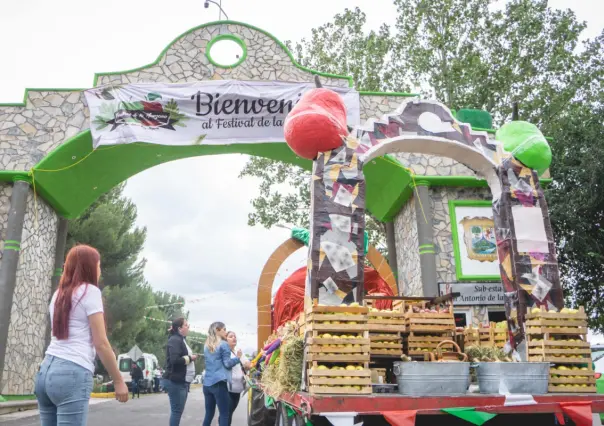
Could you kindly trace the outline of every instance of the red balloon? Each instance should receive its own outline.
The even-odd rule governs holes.
[[[324,152],[337,148],[343,144],[343,138],[348,134],[346,122],[346,109],[343,99],[334,91],[324,88],[315,88],[304,94],[298,103],[287,116],[284,127],[285,139],[290,148],[300,157],[312,160],[316,158],[319,152]]]

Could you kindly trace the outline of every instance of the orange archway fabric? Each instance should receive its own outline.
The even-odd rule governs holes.
[[[283,283],[276,293],[273,303],[273,330],[274,330],[288,321],[296,319],[304,308],[304,296],[307,267],[301,267],[289,276]],[[366,266],[364,271],[365,287],[365,294],[369,295],[379,293],[388,296],[394,296],[392,289],[386,281],[382,279],[376,270]],[[373,305],[378,309],[391,309],[392,305],[392,300],[378,300]]]

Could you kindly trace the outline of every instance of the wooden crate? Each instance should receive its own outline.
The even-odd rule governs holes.
[[[587,333],[587,318],[582,307],[575,313],[549,312],[542,308],[527,313],[526,329],[528,357],[529,361],[542,362],[549,362],[555,364],[550,369],[550,377],[548,391],[552,393],[596,393],[594,372],[592,368],[591,349],[586,337]]]
[[[562,339],[558,340],[554,339],[546,340],[539,337],[528,335],[528,344],[529,348],[542,348],[546,349],[551,348],[585,348],[590,349],[590,343],[582,339],[574,339],[570,340],[566,339]]]
[[[306,315],[317,314],[343,314],[366,315],[369,310],[366,306],[332,306],[315,305],[308,307],[305,311]]]
[[[433,334],[419,333],[410,333],[405,339],[404,352],[406,355],[413,356],[422,356],[430,352],[433,352],[442,341],[447,340],[452,340],[454,336],[450,333],[440,334],[440,335],[432,333]]]
[[[557,392],[566,393],[594,393],[596,392],[594,371],[590,368],[585,368],[581,370],[561,370],[558,368],[552,368],[550,371],[550,377],[548,391],[553,393]]]
[[[439,312],[433,313],[418,313],[413,311],[413,306],[409,306],[405,316],[407,332],[423,332],[425,333],[430,332],[453,333],[455,332],[455,322],[452,307],[449,307],[449,313],[443,313]]]
[[[375,355],[399,358],[403,355],[403,345],[402,338],[399,333],[381,333],[379,334],[370,334],[370,352],[371,356],[375,356]]]
[[[316,329],[311,331],[311,336],[306,343],[307,351],[307,361],[352,362],[365,362],[369,361],[370,345],[369,335],[367,331],[360,331],[344,333],[327,333]]]
[[[411,357],[422,358],[426,359],[428,353],[432,352],[437,348],[438,344],[444,340],[454,340],[456,329],[452,306],[448,306],[448,312],[416,312],[417,305],[409,305],[405,313],[405,316],[408,334],[405,339],[404,353]],[[421,304],[420,308],[424,308],[426,304]]]
[[[489,326],[483,326],[477,329],[475,329],[478,335],[478,342],[475,346],[494,346],[503,348],[505,344],[508,340],[508,328],[497,328],[495,323],[491,322]]]
[[[404,333],[406,329],[405,324],[405,316],[404,312],[395,310],[389,311],[374,311],[370,310],[367,314],[367,329],[374,332],[381,331],[392,333]]]
[[[339,369],[332,367],[328,369],[319,369],[319,363],[313,362],[311,367],[307,371],[309,393],[314,394],[371,394],[372,388],[371,372],[367,363],[362,363],[363,370],[347,370],[343,368]]]
[[[587,316],[582,306],[574,313],[567,313],[548,311],[543,306],[539,308],[534,308],[527,312],[525,316],[526,320],[538,319],[555,320],[559,321],[564,320],[587,320]]]
[[[475,346],[479,346],[480,344],[479,328],[467,327],[463,330],[464,343],[464,347]]]
[[[368,309],[364,307],[334,306],[311,306],[305,313],[305,331],[347,332],[358,332],[365,331],[367,326],[367,315]]]
[[[502,332],[494,331],[493,332],[493,337],[492,341],[494,346],[502,348],[505,346],[506,342],[508,342],[509,336],[507,329]]]
[[[492,336],[490,327],[483,326],[478,329],[479,331],[479,341],[480,341],[479,345],[482,346],[490,346],[491,344],[491,340]]]
[[[403,309],[405,304],[400,304],[399,307],[392,310],[378,310],[371,308],[367,314],[367,326],[369,331],[376,332],[384,331],[385,332],[396,333],[405,332],[406,328],[406,324],[405,315]]]
[[[540,362],[550,362],[556,364],[591,364],[591,351],[589,347],[589,343],[585,341],[575,342],[568,342],[564,340],[538,340],[536,341],[529,337],[528,348],[529,361]]]
[[[582,306],[575,313],[566,313],[546,311],[543,306],[538,310],[535,308],[526,314],[526,330],[527,334],[571,335],[579,335],[583,336],[587,335],[587,317]]]
[[[367,329],[367,307],[335,306],[310,306],[304,312],[304,328],[307,336],[305,356],[307,372],[307,388],[310,394],[371,394],[371,378],[369,369],[370,351],[370,341]],[[347,365],[361,366],[363,370],[344,370]],[[320,365],[327,367],[319,370]]]

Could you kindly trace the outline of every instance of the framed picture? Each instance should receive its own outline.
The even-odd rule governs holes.
[[[458,281],[500,281],[500,274],[491,201],[467,200],[450,200],[449,208],[455,260],[456,276]]]

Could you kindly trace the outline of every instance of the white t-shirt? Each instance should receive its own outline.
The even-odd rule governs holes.
[[[191,361],[187,366],[186,371],[185,382],[190,383],[194,380],[195,374],[195,366],[194,361]],[[191,357],[193,354],[193,352],[187,343],[185,339],[184,342],[188,352],[188,356]]]
[[[231,373],[231,378],[230,391],[234,393],[239,393],[243,392],[244,388],[243,382],[244,378],[244,374],[243,372],[241,363],[246,363],[248,360],[245,355],[242,354],[240,361],[242,362],[237,364],[232,368]],[[231,358],[237,358],[236,354],[231,351]]]
[[[96,313],[104,312],[103,308],[101,292],[99,288],[93,285],[87,284],[82,284],[73,292],[72,299],[72,306],[69,318],[69,335],[67,340],[58,340],[53,334],[51,342],[45,354],[50,355],[73,362],[89,370],[94,373],[94,363],[96,352],[93,344],[91,330],[88,317]],[[53,296],[49,307],[51,325],[53,322],[54,311],[57,292]]]

